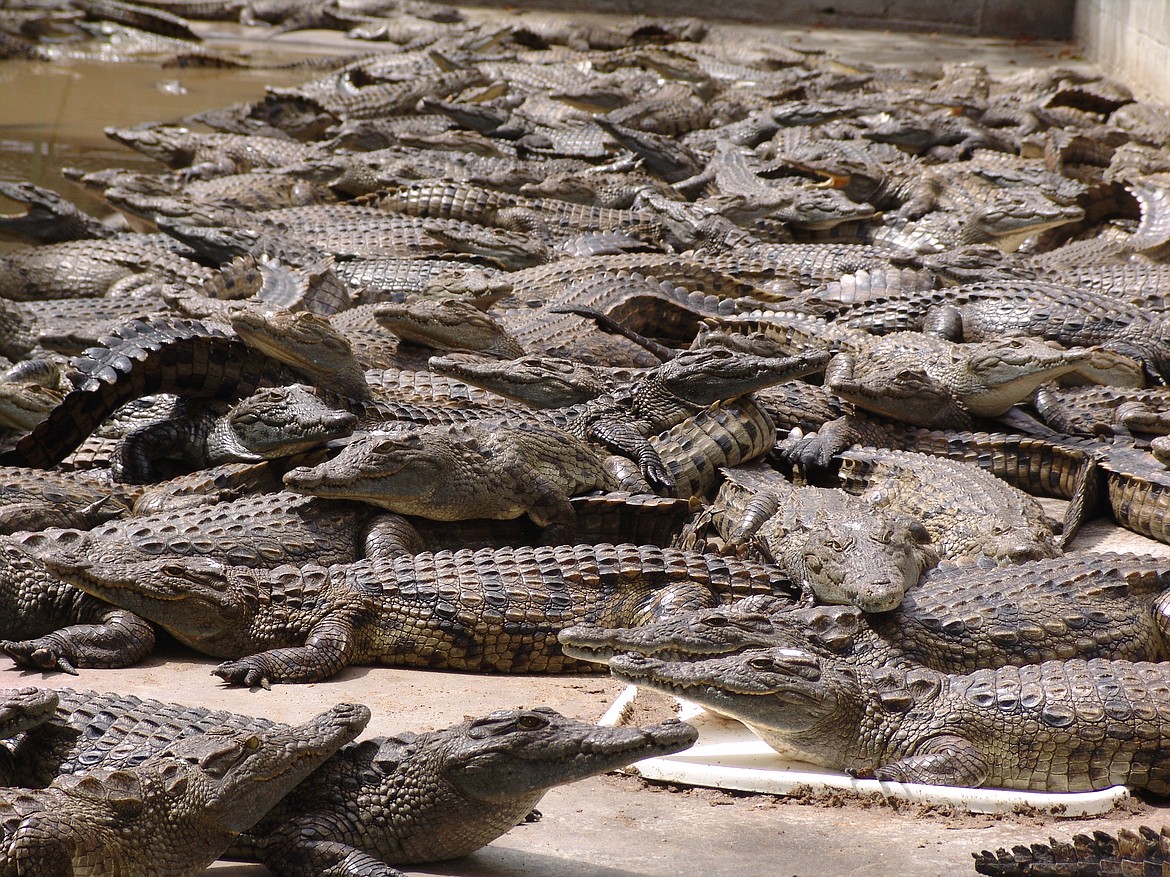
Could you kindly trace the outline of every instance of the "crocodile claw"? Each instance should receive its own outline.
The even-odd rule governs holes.
[[[678,490],[676,481],[664,464],[659,459],[646,459],[641,467],[641,474],[657,495],[671,497],[677,496]]]
[[[252,688],[261,687],[267,690],[271,690],[271,682],[264,670],[245,661],[229,661],[220,664],[212,671],[212,675],[217,676],[229,684],[242,685]]]
[[[77,671],[67,656],[59,652],[55,645],[40,640],[10,641],[0,641],[0,650],[6,654],[19,666],[39,670],[63,672],[70,675],[78,675]]]

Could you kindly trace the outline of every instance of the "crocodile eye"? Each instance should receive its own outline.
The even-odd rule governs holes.
[[[772,658],[763,656],[750,659],[747,663],[751,669],[763,671],[776,671],[776,663]]]
[[[719,614],[713,614],[702,619],[703,623],[711,627],[722,627],[728,625],[729,620],[726,616]]]
[[[549,723],[547,719],[533,714],[525,714],[520,717],[517,723],[520,728],[527,730],[538,730],[547,727]]]

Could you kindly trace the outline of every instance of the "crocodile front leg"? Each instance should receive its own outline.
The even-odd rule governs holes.
[[[940,735],[929,740],[913,754],[877,768],[873,773],[877,780],[971,787],[981,786],[989,774],[989,766],[983,755],[967,739],[954,735]]]
[[[356,646],[353,618],[342,618],[323,622],[312,629],[303,645],[273,649],[239,659],[221,663],[211,672],[228,683],[269,689],[273,683],[302,683],[322,681],[333,676],[349,664]]]
[[[35,638],[20,640],[0,640],[0,649],[19,666],[42,670],[56,670],[76,675],[76,668],[98,668],[107,669],[131,666],[146,657],[153,649],[155,642],[155,631],[147,621],[128,611],[111,607],[93,598],[86,598],[104,609],[94,623],[74,624]]]
[[[616,454],[629,458],[637,463],[642,476],[657,494],[667,496],[678,496],[678,487],[676,481],[649,440],[630,425],[611,416],[589,422],[584,431],[584,438],[599,444]]]

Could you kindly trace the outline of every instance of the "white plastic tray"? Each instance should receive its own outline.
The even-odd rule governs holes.
[[[1055,793],[943,786],[857,779],[810,764],[791,761],[777,753],[739,722],[707,711],[692,703],[679,700],[679,717],[699,729],[699,739],[690,749],[672,755],[637,761],[630,769],[648,779],[715,788],[783,795],[810,791],[846,790],[859,794],[874,793],[924,804],[947,805],[973,813],[1009,813],[1024,807],[1065,817],[1095,816],[1109,812],[1130,794],[1124,785],[1091,792]],[[622,725],[639,691],[632,684],[617,698],[599,721],[604,725]]]

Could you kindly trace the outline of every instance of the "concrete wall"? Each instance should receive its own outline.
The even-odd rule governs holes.
[[[1071,37],[1075,0],[730,0],[721,4],[703,0],[510,0],[509,6],[604,13],[691,16],[739,21],[767,22],[777,26],[814,26],[933,31],[966,35],[1067,39]],[[500,6],[488,0],[460,0],[471,5]]]
[[[1170,2],[1166,0],[1078,0],[1075,15],[1075,38],[1082,47],[1087,58],[1124,82],[1140,96],[1170,102]]]

